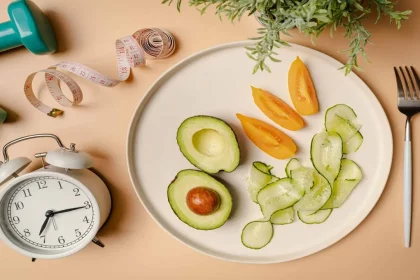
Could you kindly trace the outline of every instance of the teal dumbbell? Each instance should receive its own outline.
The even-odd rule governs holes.
[[[4,51],[24,45],[31,52],[39,55],[52,53],[56,51],[56,41],[53,29],[47,17],[43,13],[32,1],[26,0],[17,0],[8,5],[8,13],[11,21],[0,23],[0,51]]]

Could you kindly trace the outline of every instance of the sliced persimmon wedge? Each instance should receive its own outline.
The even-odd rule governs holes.
[[[288,75],[288,86],[290,95],[294,106],[297,112],[302,115],[311,115],[317,113],[319,110],[318,100],[315,88],[309,72],[306,66],[298,56],[297,58],[291,65]]]
[[[280,130],[269,124],[257,119],[248,117],[241,114],[236,114],[241,123],[245,133],[252,142],[259,148],[266,153],[275,158],[280,159],[286,159],[294,156],[297,150],[297,147],[293,140],[290,137]]]
[[[304,121],[300,115],[286,103],[282,100],[274,95],[260,88],[252,87],[251,85],[254,102],[263,113],[269,118],[280,126],[289,130],[295,131],[301,129],[305,125]]]

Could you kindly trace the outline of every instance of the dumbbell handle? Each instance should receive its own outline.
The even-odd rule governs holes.
[[[7,22],[0,23],[0,39],[1,37],[0,44],[0,50],[6,50],[21,46],[22,44],[20,37],[14,30],[12,26],[12,22],[11,21],[7,21]]]

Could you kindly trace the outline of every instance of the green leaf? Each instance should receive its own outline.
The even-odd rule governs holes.
[[[276,62],[281,62],[281,60],[275,58],[270,55],[269,57],[271,61]]]
[[[264,63],[262,63],[263,69],[270,73],[271,73],[271,69]]]
[[[290,47],[291,46],[288,42],[284,41],[280,40],[282,41],[275,41],[284,46]]]
[[[255,74],[258,70],[259,68],[259,64],[256,64],[253,69],[253,72],[251,73]]]
[[[257,59],[249,53],[247,51],[246,55],[251,59],[255,61],[257,61]]]
[[[249,11],[248,16],[249,16],[255,13],[256,11],[256,7],[253,8],[253,9]]]

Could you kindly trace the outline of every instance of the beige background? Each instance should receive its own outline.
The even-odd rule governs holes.
[[[83,0],[37,0],[37,4],[49,15],[58,36],[59,52],[49,56],[35,56],[22,48],[0,54],[0,105],[10,111],[9,122],[0,127],[0,146],[19,136],[43,132],[56,133],[65,143],[76,142],[78,148],[89,152],[95,156],[97,170],[106,178],[113,193],[115,206],[111,219],[99,236],[106,244],[105,250],[92,245],[70,258],[32,263],[29,259],[13,251],[0,242],[0,279],[7,279],[107,279],[121,278],[126,279],[265,279],[416,279],[420,279],[420,197],[418,172],[414,172],[413,245],[411,249],[403,249],[402,163],[404,118],[396,109],[396,87],[392,65],[413,65],[420,71],[420,18],[416,15],[420,10],[420,1],[401,1],[399,9],[413,9],[414,14],[399,32],[385,20],[376,26],[372,18],[366,22],[374,43],[366,48],[372,63],[361,63],[366,72],[358,73],[378,97],[390,120],[394,136],[394,163],[386,189],[374,210],[360,226],[340,242],[312,256],[286,263],[267,265],[248,265],[224,262],[201,254],[185,246],[163,231],[149,216],[136,197],[128,176],[125,153],[128,125],[133,112],[146,90],[161,73],[182,59],[200,50],[223,43],[241,40],[253,35],[258,25],[253,18],[245,18],[235,26],[212,15],[212,10],[203,16],[185,4],[181,15],[174,8],[161,5],[159,0],[121,0],[117,1]],[[71,60],[86,64],[102,72],[115,75],[114,40],[145,27],[165,27],[177,37],[178,51],[167,60],[151,62],[146,68],[135,69],[129,81],[110,90],[76,78],[86,94],[82,106],[66,110],[65,116],[55,119],[49,118],[32,108],[23,96],[23,84],[27,75],[63,60]],[[340,30],[332,40],[327,34],[322,35],[314,46],[303,36],[297,34],[289,40],[322,51],[343,62],[347,58],[336,51],[346,48],[347,42]],[[36,140],[11,148],[11,156],[28,156],[54,148],[54,144],[47,140]],[[41,82],[42,75],[38,75],[35,88],[41,91],[42,100],[54,104]],[[414,167],[416,171],[420,165],[420,143],[414,145]],[[9,1],[0,0],[0,22],[7,19],[6,7]],[[414,118],[414,142],[420,141],[420,119]],[[37,161],[31,168],[39,166]]]

